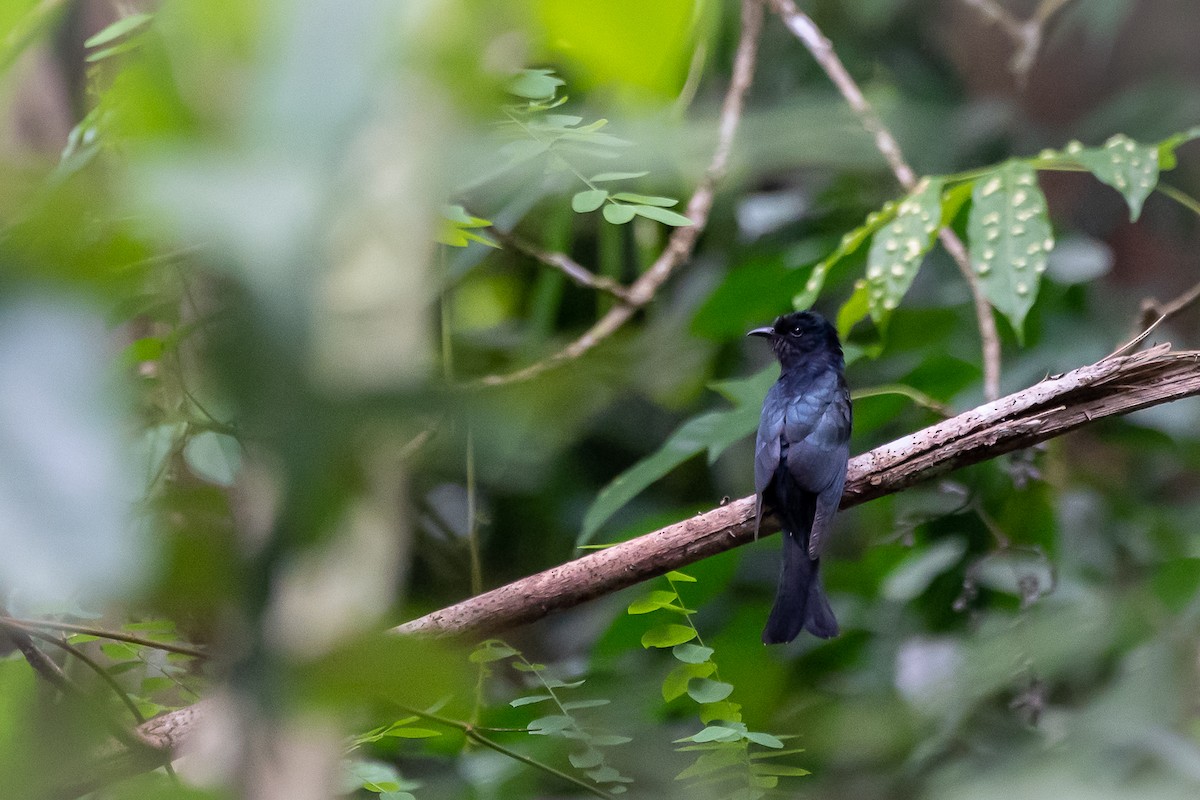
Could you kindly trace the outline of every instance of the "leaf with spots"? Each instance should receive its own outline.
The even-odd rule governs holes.
[[[1031,166],[1019,161],[1009,161],[990,175],[979,179],[974,188],[968,222],[968,233],[971,262],[989,302],[1009,319],[1019,339],[1023,343],[1023,322],[1036,297],[1040,279],[1046,268],[1047,252],[1053,248],[1053,236],[1046,210],[1046,203]]]
[[[1159,174],[1159,146],[1141,144],[1122,134],[1112,136],[1101,148],[1084,148],[1077,142],[1070,143],[1066,149],[1066,154],[1092,172],[1098,180],[1114,188],[1122,194],[1129,206],[1131,221],[1136,221],[1140,215],[1144,201],[1157,185]]]
[[[885,225],[891,221],[896,211],[897,205],[894,201],[888,201],[879,211],[868,214],[864,224],[848,232],[842,236],[839,246],[827,257],[816,265],[803,291],[793,297],[793,306],[796,311],[808,310],[819,295],[830,269],[844,258],[858,250],[868,239]]]
[[[876,323],[882,325],[897,306],[911,285],[932,244],[942,216],[941,196],[944,180],[940,178],[923,178],[910,195],[898,204],[894,220],[881,228],[874,238],[868,255],[867,268],[869,311]]]

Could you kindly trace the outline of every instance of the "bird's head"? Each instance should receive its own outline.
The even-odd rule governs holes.
[[[747,335],[767,338],[776,356],[785,367],[809,361],[815,356],[828,355],[838,361],[842,360],[842,350],[835,328],[823,317],[815,312],[805,311],[779,316],[772,325],[751,330]]]

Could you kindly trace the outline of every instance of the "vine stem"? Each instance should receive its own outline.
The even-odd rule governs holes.
[[[800,11],[792,0],[769,0],[771,7],[793,34],[811,54],[841,94],[864,128],[871,136],[900,185],[910,192],[917,184],[916,174],[907,162],[897,141],[870,104],[835,52],[831,42],[809,16]],[[995,320],[981,284],[971,267],[965,245],[953,230],[946,226],[939,233],[939,239],[958,267],[970,290],[980,333],[984,371],[984,395],[987,400],[999,398],[1001,347]]]
[[[400,704],[394,705],[402,711],[433,723],[459,730],[471,741],[505,755],[529,766],[561,779],[594,796],[612,800],[616,800],[615,796],[601,789],[563,771],[506,747],[481,734],[476,726]]]

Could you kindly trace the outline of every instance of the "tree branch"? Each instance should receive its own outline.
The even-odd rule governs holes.
[[[897,491],[934,476],[1053,438],[1095,420],[1200,393],[1200,351],[1173,352],[1165,345],[1132,356],[1109,359],[1055,377],[853,458],[841,506],[845,508]],[[665,573],[751,541],[755,533],[753,497],[746,497],[705,513],[504,586],[394,628],[393,633],[447,635],[479,634],[518,626]]]
[[[809,16],[800,11],[792,0],[769,0],[774,11],[814,58],[841,94],[864,128],[874,139],[876,147],[884,157],[897,180],[906,191],[912,191],[917,181],[915,173],[904,157],[898,142],[865,98],[857,84],[847,71],[834,50],[832,44]],[[981,339],[984,374],[984,395],[992,401],[999,396],[1001,350],[999,336],[991,309],[978,279],[971,267],[965,246],[956,233],[948,227],[939,231],[939,238],[959,269],[971,292]]]
[[[563,253],[547,251],[541,249],[510,232],[507,232],[493,226],[491,230],[501,242],[547,266],[559,270],[574,282],[583,287],[605,292],[623,302],[630,302],[629,292],[624,286],[608,277],[597,275]]]
[[[1172,351],[1166,344],[1131,356],[1111,358],[1047,379],[1027,389],[982,406],[861,455],[851,461],[842,507],[846,508],[897,491],[934,476],[1056,437],[1093,421],[1200,394],[1200,351]],[[393,633],[444,636],[475,635],[528,623],[754,540],[754,498],[746,497],[602,551],[598,551],[393,628]],[[204,717],[207,700],[157,717],[137,728],[139,738],[158,749],[159,758],[166,759],[177,750]],[[160,763],[144,754],[128,754],[120,764],[108,764],[105,775],[128,774]],[[772,531],[773,519],[761,531]]]
[[[997,24],[1011,40],[1014,46],[1014,53],[1009,66],[1019,84],[1023,87],[1027,81],[1029,73],[1040,49],[1045,35],[1045,27],[1053,16],[1070,2],[1070,0],[1043,0],[1028,20],[1021,20],[994,0],[963,0],[964,4],[973,7],[989,20]]]
[[[585,354],[617,330],[641,308],[653,300],[658,290],[681,264],[689,258],[708,221],[717,184],[727,170],[733,140],[741,118],[745,96],[752,82],[763,17],[762,0],[742,0],[742,29],[734,61],[730,85],[724,99],[719,121],[717,142],[711,161],[688,203],[685,214],[694,224],[673,230],[663,251],[655,261],[627,290],[627,297],[611,309],[584,334],[556,354],[512,373],[484,377],[481,381],[484,385],[500,385],[528,379]]]

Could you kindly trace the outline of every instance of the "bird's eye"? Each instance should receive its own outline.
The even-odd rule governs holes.
[[[803,333],[803,329],[799,326],[794,326],[790,331],[790,335],[797,337],[800,337]]]

